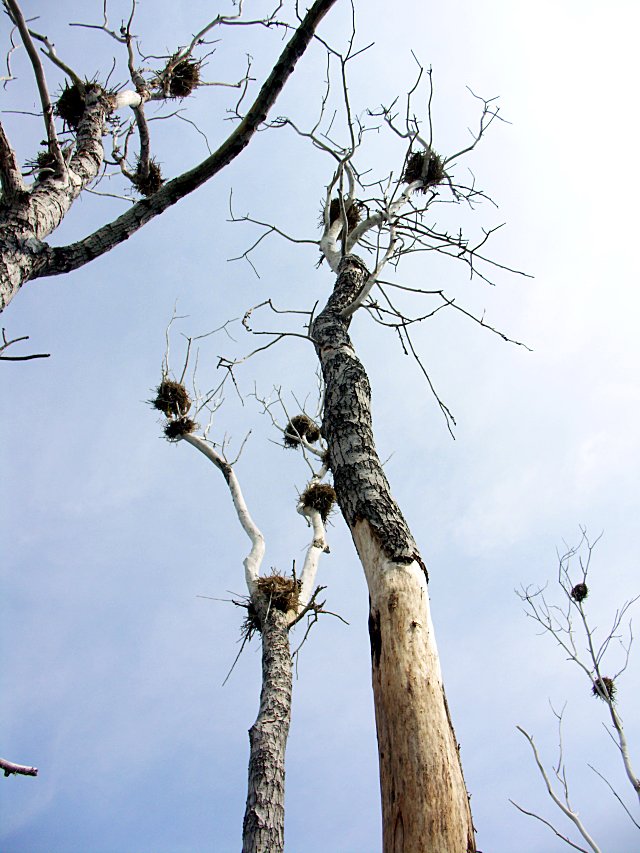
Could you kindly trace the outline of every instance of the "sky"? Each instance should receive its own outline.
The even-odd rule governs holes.
[[[636,251],[638,171],[631,149],[638,129],[636,42],[640,13],[633,2],[478,3],[418,4],[355,0],[359,45],[375,44],[352,64],[349,92],[355,115],[404,95],[415,79],[415,56],[434,73],[434,147],[444,154],[463,148],[478,120],[478,96],[500,99],[501,117],[464,165],[498,205],[444,209],[443,217],[474,235],[505,222],[489,243],[491,258],[533,276],[498,274],[488,286],[461,264],[429,254],[411,257],[397,270],[397,281],[413,287],[439,288],[528,349],[511,345],[454,312],[441,312],[415,330],[415,341],[432,382],[457,419],[454,441],[415,362],[403,355],[394,337],[359,311],[350,331],[372,382],[375,437],[393,490],[429,567],[433,615],[446,688],[478,832],[478,848],[486,853],[553,853],[567,849],[547,828],[515,811],[510,799],[571,831],[548,798],[517,724],[533,734],[549,767],[557,758],[557,731],[551,706],[565,709],[564,755],[573,802],[605,852],[630,853],[638,848],[637,832],[590,763],[633,805],[618,755],[604,728],[606,707],[591,696],[588,681],[526,616],[514,589],[547,585],[554,600],[559,552],[580,539],[580,524],[597,538],[588,611],[601,632],[623,602],[637,595],[640,392]],[[317,250],[269,237],[251,256],[259,276],[239,256],[263,233],[252,224],[228,222],[230,190],[235,212],[273,223],[296,238],[317,239],[320,203],[332,174],[332,162],[286,128],[259,134],[232,165],[110,253],[70,275],[28,283],[1,318],[9,337],[30,334],[29,351],[51,353],[50,359],[2,364],[0,571],[2,577],[0,755],[39,767],[38,778],[10,777],[0,784],[0,849],[5,853],[184,853],[239,850],[246,789],[247,733],[258,709],[260,657],[257,642],[245,649],[224,687],[239,646],[242,611],[227,600],[244,594],[242,562],[248,547],[219,473],[189,446],[168,444],[148,402],[160,378],[167,323],[176,309],[170,356],[175,371],[182,370],[184,337],[214,330],[270,297],[279,308],[306,309],[327,299],[333,282],[326,265],[316,268]],[[287,763],[286,849],[303,853],[374,853],[380,849],[380,814],[364,578],[345,524],[336,514],[327,532],[331,548],[318,570],[328,608],[350,624],[327,615],[315,625],[298,657]],[[301,457],[283,449],[256,399],[280,390],[288,405],[316,394],[315,357],[309,344],[293,337],[239,367],[238,391],[228,390],[212,424],[212,438],[229,437],[232,455],[250,432],[236,469],[251,511],[267,540],[266,566],[286,570],[302,558],[310,534],[294,506],[309,474]],[[184,118],[152,122],[153,149],[168,178],[201,160],[227,133],[236,90],[206,87],[181,105]],[[28,3],[23,8],[52,39],[64,60],[86,77],[107,74],[117,45],[101,32],[67,28],[65,21],[100,21],[102,3]],[[144,2],[135,20],[147,54],[165,54],[186,41],[211,15],[210,3]],[[225,32],[204,72],[210,80],[239,80],[250,52],[253,75],[261,82],[281,48],[281,34],[239,27]],[[38,109],[25,55],[13,54],[14,80],[1,92],[2,119],[23,163],[34,156],[44,131],[37,117],[3,111]],[[300,63],[273,111],[309,127],[322,94],[326,62],[317,44]],[[218,358],[246,354],[257,342],[236,322],[201,342],[197,380],[203,389],[219,382]],[[125,199],[84,195],[50,241],[59,246],[80,238],[128,207]],[[634,651],[617,693],[633,759],[640,762],[640,663]],[[398,168],[398,141],[383,131],[366,135],[358,159],[378,176]],[[321,25],[322,37],[341,47],[349,36],[350,6],[340,0]],[[274,329],[280,321],[256,312],[253,328]],[[118,23],[129,7],[112,3],[112,22]],[[116,179],[97,190],[123,194]],[[62,78],[47,66],[55,92]],[[123,56],[113,78],[124,83]],[[616,646],[609,669],[620,666]]]

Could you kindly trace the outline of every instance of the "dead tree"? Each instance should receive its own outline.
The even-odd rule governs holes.
[[[583,527],[578,545],[570,547],[559,557],[557,583],[560,589],[561,603],[555,603],[546,590],[527,587],[516,592],[524,604],[526,615],[552,637],[570,662],[577,666],[587,679],[591,695],[604,703],[611,725],[606,728],[618,751],[626,779],[634,794],[634,799],[640,800],[640,780],[632,764],[626,735],[618,701],[619,680],[628,666],[633,637],[630,620],[625,627],[628,611],[640,596],[624,602],[616,611],[610,628],[603,632],[598,629],[589,613],[590,573],[593,551],[600,538],[591,541]],[[551,821],[511,801],[518,810],[544,824],[571,847],[585,852],[599,853],[602,849],[591,834],[579,812],[571,802],[568,777],[563,750],[562,730],[564,711],[552,709],[558,725],[559,757],[552,771],[545,768],[532,735],[520,726],[516,727],[529,744],[537,767],[549,795],[555,806],[575,827],[587,847],[581,847]],[[640,817],[625,804],[622,796],[594,766],[589,764],[590,769],[604,782],[635,828],[640,831]],[[612,652],[617,648],[621,654],[616,669],[612,672]]]
[[[280,572],[264,573],[262,567],[265,550],[265,541],[248,508],[235,469],[235,461],[227,460],[224,442],[219,446],[208,438],[212,418],[200,435],[195,418],[200,414],[210,416],[214,410],[209,393],[194,403],[182,382],[171,379],[165,359],[165,370],[152,405],[166,416],[164,434],[170,442],[184,441],[202,453],[221,473],[227,485],[239,521],[251,544],[250,552],[243,561],[247,594],[246,600],[233,602],[246,609],[241,650],[256,633],[260,635],[262,654],[262,682],[258,715],[249,732],[250,747],[247,796],[243,827],[243,853],[282,853],[284,846],[285,756],[291,716],[292,686],[292,659],[289,635],[290,630],[309,614],[309,628],[324,609],[317,597],[324,587],[316,587],[316,575],[321,554],[329,552],[325,532],[325,523],[335,501],[335,492],[331,486],[322,482],[327,473],[326,448],[315,423],[304,412],[296,416],[282,429],[285,446],[302,446],[307,460],[316,459],[311,478],[299,498],[297,510],[307,521],[312,533],[300,575],[285,575]]]
[[[507,341],[518,344],[439,290],[411,288],[382,276],[410,253],[441,253],[464,262],[472,277],[489,282],[491,268],[507,269],[486,256],[483,248],[493,230],[484,231],[476,243],[433,223],[437,206],[444,203],[474,205],[488,197],[474,185],[456,178],[457,160],[476,146],[499,113],[495,102],[481,99],[481,123],[467,145],[449,157],[437,153],[433,139],[431,74],[419,66],[418,77],[405,101],[355,115],[346,81],[348,63],[360,53],[352,44],[344,55],[327,46],[330,61],[337,70],[337,87],[342,104],[343,127],[326,105],[333,106],[330,74],[317,123],[307,130],[288,119],[279,120],[277,128],[289,129],[334,161],[334,171],[325,193],[321,216],[322,236],[316,240],[296,238],[284,232],[274,223],[232,213],[232,219],[262,227],[263,233],[241,257],[252,263],[251,254],[266,235],[277,234],[291,242],[315,244],[334,276],[333,291],[321,313],[309,317],[307,334],[318,355],[325,387],[322,427],[338,502],[358,552],[368,584],[372,676],[379,754],[384,853],[456,853],[476,850],[474,830],[457,743],[445,695],[429,605],[427,567],[391,490],[375,448],[369,379],[348,332],[357,312],[368,314],[378,325],[394,330],[405,354],[413,356],[435,397],[450,432],[455,424],[452,413],[438,394],[413,342],[412,327],[443,309],[454,310]],[[381,178],[375,179],[361,160],[369,129],[387,130],[400,146],[400,157]],[[394,291],[430,300],[429,309],[412,313],[399,306]],[[426,82],[422,123],[416,116],[413,106]],[[272,344],[283,338],[273,333]]]
[[[58,54],[50,37],[31,28],[28,8],[24,12],[17,0],[3,0],[4,9],[12,26],[5,84],[9,86],[18,63],[16,51],[20,43],[25,49],[34,77],[41,106],[46,140],[43,148],[34,153],[26,182],[14,146],[0,123],[0,180],[2,191],[0,210],[0,311],[4,309],[27,281],[77,270],[129,238],[148,222],[213,177],[243,151],[269,113],[296,64],[313,39],[318,24],[337,0],[317,0],[293,26],[280,16],[282,3],[266,18],[251,21],[244,16],[242,1],[230,15],[219,15],[203,25],[186,44],[165,57],[162,69],[151,72],[143,67],[151,60],[141,55],[133,27],[137,0],[132,0],[128,20],[115,30],[108,20],[106,2],[103,23],[81,25],[100,30],[117,42],[129,76],[129,86],[110,88],[106,71],[103,79],[84,79],[81,69],[72,69]],[[145,107],[150,102],[169,102],[186,97],[207,83],[202,76],[203,51],[207,45],[207,34],[237,25],[292,29],[292,35],[247,111],[241,108],[250,87],[250,67],[240,81],[212,84],[233,86],[242,91],[235,112],[239,123],[207,158],[166,181],[154,158]],[[56,230],[79,196],[105,174],[105,170],[116,170],[141,197],[126,212],[75,243],[52,248],[45,240]],[[65,82],[57,99],[51,95],[41,54]],[[111,137],[111,150],[105,151],[104,137]],[[130,154],[136,140],[137,155]]]

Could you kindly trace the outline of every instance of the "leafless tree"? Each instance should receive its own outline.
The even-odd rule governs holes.
[[[187,443],[199,451],[220,471],[227,485],[239,522],[251,543],[250,551],[243,561],[247,598],[234,603],[246,609],[241,650],[256,633],[260,635],[262,654],[262,683],[258,716],[249,733],[250,747],[247,800],[243,825],[243,853],[281,853],[284,849],[285,755],[290,723],[292,694],[292,660],[289,631],[309,616],[303,642],[325,605],[317,599],[323,588],[315,585],[320,556],[330,551],[326,538],[325,524],[335,501],[335,491],[324,480],[327,474],[326,447],[316,423],[304,411],[294,416],[281,428],[273,416],[272,407],[264,401],[265,410],[281,433],[285,447],[301,447],[312,474],[298,500],[297,511],[305,518],[313,534],[298,577],[294,568],[291,576],[276,570],[266,574],[262,568],[266,541],[249,510],[235,469],[240,453],[234,461],[227,458],[225,439],[219,444],[210,438],[213,415],[220,406],[216,392],[201,394],[195,389],[192,398],[183,383],[192,341],[189,340],[184,369],[178,380],[170,374],[167,348],[161,380],[152,404],[165,415],[164,433],[169,441]],[[208,419],[203,430],[195,419],[200,417]]]
[[[286,117],[271,124],[278,132],[292,131],[334,163],[321,210],[321,236],[317,239],[293,237],[271,220],[231,212],[232,221],[248,223],[260,229],[259,236],[240,257],[255,267],[256,253],[265,237],[276,235],[294,244],[315,244],[334,277],[333,291],[321,312],[309,311],[303,331],[317,353],[324,383],[322,429],[338,503],[350,530],[366,576],[370,601],[369,626],[382,799],[383,852],[476,851],[474,831],[456,740],[445,696],[429,606],[427,569],[416,542],[394,498],[376,451],[371,415],[369,379],[349,337],[349,327],[358,311],[396,334],[404,353],[413,357],[433,394],[451,432],[455,424],[452,413],[437,392],[413,342],[412,327],[444,309],[453,310],[509,342],[519,344],[439,290],[413,288],[384,276],[410,254],[437,252],[464,262],[471,276],[491,283],[491,270],[508,269],[485,255],[485,245],[494,229],[483,231],[477,242],[437,224],[436,212],[444,204],[474,206],[488,197],[471,181],[455,177],[459,158],[473,150],[499,115],[495,101],[480,99],[480,122],[467,144],[449,157],[438,153],[433,139],[431,72],[418,65],[416,80],[404,100],[365,111],[355,111],[347,82],[348,65],[362,53],[352,41],[342,54],[327,44],[328,69],[326,92],[314,125],[304,129]],[[371,131],[386,132],[399,151],[385,174],[375,178],[365,161],[366,143]],[[260,351],[285,339],[292,331],[259,332],[245,323],[250,332],[272,335]],[[394,293],[413,298],[413,309],[401,308]],[[245,359],[223,359],[220,365],[231,371]],[[276,310],[271,300],[249,311],[244,321],[260,306]],[[426,308],[415,309],[419,298],[431,302]]]
[[[0,310],[4,309],[26,282],[78,269],[130,237],[149,221],[214,176],[242,152],[266,118],[301,56],[311,43],[319,23],[336,0],[317,0],[293,25],[287,21],[281,1],[267,17],[253,20],[245,16],[242,0],[229,15],[220,14],[202,25],[168,56],[142,56],[134,27],[137,0],[131,0],[129,17],[118,26],[110,23],[106,0],[101,23],[72,25],[100,30],[117,44],[114,68],[123,58],[129,83],[119,86],[109,85],[110,72],[106,70],[101,78],[87,80],[82,69],[71,68],[57,52],[51,37],[33,29],[28,7],[24,11],[17,0],[2,0],[11,28],[4,85],[10,85],[18,71],[18,46],[22,46],[28,57],[40,101],[46,140],[25,176],[4,126],[0,122],[0,181],[2,192],[0,211]],[[154,158],[145,107],[150,102],[174,103],[205,85],[232,86],[240,91],[234,110],[237,120],[235,128],[208,157],[166,182]],[[292,30],[291,37],[248,109],[242,106],[250,96],[252,79],[249,66],[241,80],[209,83],[204,79],[202,67],[212,32],[247,26]],[[45,239],[55,231],[81,194],[90,190],[101,177],[115,170],[141,197],[124,213],[77,242],[52,248]],[[66,80],[58,98],[51,95],[44,63]],[[160,60],[163,66],[157,71],[148,67]],[[105,138],[110,140],[110,150],[105,150]]]
[[[617,610],[608,631],[599,630],[589,610],[589,576],[593,551],[600,538],[591,541],[583,527],[580,543],[567,549],[559,558],[557,582],[561,599],[559,604],[549,596],[546,589],[523,588],[518,594],[525,605],[525,613],[554,639],[569,661],[576,665],[588,680],[591,695],[601,700],[606,707],[611,725],[605,729],[613,741],[620,756],[626,778],[636,797],[640,800],[640,781],[632,765],[617,694],[620,678],[627,669],[633,638],[631,622],[627,622],[628,612],[639,596],[624,602]],[[557,808],[573,823],[589,850],[598,853],[602,849],[589,832],[578,811],[571,803],[562,739],[563,710],[553,711],[558,724],[559,746],[558,760],[551,771],[544,766],[533,737],[521,726],[517,727],[529,744],[548,793]],[[640,830],[640,822],[610,782],[590,763],[589,768],[603,780],[636,829]],[[587,852],[549,821],[538,814],[513,803],[521,812],[542,822],[572,848]],[[615,671],[610,670],[615,650],[621,653]]]

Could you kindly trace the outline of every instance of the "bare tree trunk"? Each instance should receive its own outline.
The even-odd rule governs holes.
[[[362,364],[357,358],[347,331],[351,316],[342,312],[353,303],[369,275],[363,262],[352,254],[342,260],[332,296],[312,326],[312,334],[321,364],[326,387],[323,433],[328,445],[338,502],[351,532],[366,575],[370,597],[369,624],[372,660],[372,674],[379,754],[383,825],[383,853],[473,853],[475,846],[473,825],[455,737],[444,692],[428,600],[426,568],[407,525],[393,497],[376,453],[371,421],[369,380]]]
[[[286,612],[275,606],[258,590],[251,598],[260,627],[262,643],[262,684],[259,713],[255,722],[249,731],[250,751],[247,800],[243,826],[243,853],[283,853],[284,843],[285,753],[290,723],[292,688],[292,669],[288,631],[289,625]]]

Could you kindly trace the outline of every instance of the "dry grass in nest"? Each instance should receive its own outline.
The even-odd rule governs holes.
[[[171,97],[178,98],[184,98],[190,95],[199,84],[201,78],[200,74],[201,66],[200,62],[191,58],[185,58],[177,63],[172,69],[169,76],[169,92]]]
[[[156,390],[156,398],[150,402],[152,406],[162,412],[167,418],[172,417],[180,417],[187,414],[191,406],[191,400],[185,387],[180,383],[164,378]]]
[[[359,202],[353,201],[350,205],[345,200],[344,205],[346,209],[347,225],[348,232],[350,232],[356,227],[360,220],[361,216],[360,212],[361,206]],[[329,224],[331,225],[341,217],[342,213],[342,204],[340,198],[335,198],[330,202],[329,213]],[[321,224],[324,224],[324,217],[322,217]]]
[[[609,700],[613,703],[617,688],[612,678],[604,676],[600,679],[596,679],[593,684],[592,691],[593,695],[606,701],[604,693],[608,694]]]
[[[416,152],[409,157],[403,174],[401,180],[406,183],[412,183],[416,181],[422,181],[422,186],[417,188],[418,191],[426,193],[430,187],[437,185],[443,180],[445,176],[444,167],[441,158],[434,152],[422,151],[424,152]]]
[[[83,116],[85,107],[85,101],[84,97],[75,83],[70,86],[66,82],[55,104],[54,109],[55,114],[60,117],[71,130],[76,130]]]
[[[132,182],[138,191],[146,197],[150,196],[157,192],[162,186],[165,180],[162,175],[160,167],[153,158],[149,162],[148,172],[145,174],[141,162],[138,162],[137,168],[132,180]]]
[[[297,448],[300,444],[300,438],[303,438],[312,444],[318,441],[320,437],[320,430],[315,422],[305,414],[300,414],[293,417],[286,426],[283,438],[284,445],[289,448]]]
[[[570,594],[573,599],[578,602],[581,602],[587,598],[589,590],[585,583],[579,583],[572,588]]]
[[[299,582],[291,577],[280,575],[274,572],[272,575],[264,576],[258,578],[256,585],[259,592],[265,599],[267,606],[277,609],[283,612],[296,609],[299,604]]]
[[[300,499],[304,507],[318,510],[324,523],[326,521],[332,508],[336,501],[336,493],[332,486],[320,483],[312,485],[305,490]]]
[[[172,441],[176,441],[184,435],[192,433],[195,431],[198,425],[194,420],[185,416],[183,416],[178,418],[169,420],[164,427],[164,433],[168,440]]]

